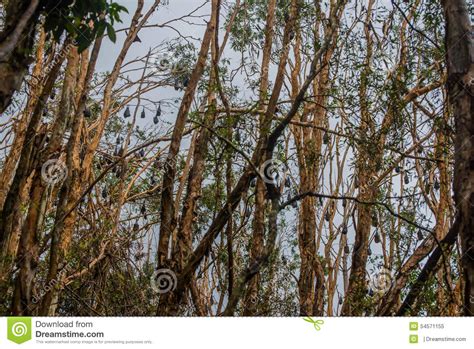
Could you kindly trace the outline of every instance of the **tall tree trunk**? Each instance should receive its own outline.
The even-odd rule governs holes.
[[[163,176],[160,219],[160,232],[158,246],[158,268],[167,267],[174,268],[170,265],[170,240],[176,227],[175,215],[174,186],[176,171],[176,160],[191,106],[199,81],[203,74],[212,40],[215,36],[216,25],[217,25],[220,2],[219,0],[212,0],[211,9],[211,18],[207,26],[202,42],[197,62],[192,73],[189,84],[185,92],[176,120],[172,135]],[[197,173],[190,172],[188,192],[183,209],[183,228],[181,233],[187,236],[178,236],[178,244],[180,244],[180,259],[186,258],[189,254],[189,240],[192,227],[192,220],[194,213],[195,204],[199,194],[199,186],[202,180],[203,167],[205,159],[205,149],[209,135],[209,129],[204,127],[196,141],[195,152],[197,156],[194,160],[193,167],[196,167]],[[176,312],[177,303],[172,293],[161,296],[157,311],[158,315],[170,315]],[[212,118],[215,118],[215,108],[211,107],[208,115],[212,124]]]
[[[98,38],[95,43],[90,58],[88,56],[89,51],[84,51],[82,55],[82,69],[84,69],[84,63],[89,61],[86,74],[84,78],[79,80],[79,88],[77,91],[78,97],[76,101],[77,108],[75,112],[71,128],[71,133],[66,148],[66,167],[68,171],[68,175],[65,180],[59,193],[58,205],[51,234],[51,242],[49,260],[49,268],[45,284],[48,285],[53,283],[58,286],[45,293],[40,306],[39,316],[54,316],[55,306],[52,299],[57,299],[62,285],[62,277],[58,275],[66,266],[68,262],[67,257],[76,219],[77,213],[73,207],[80,198],[81,194],[81,177],[83,173],[81,166],[81,159],[80,155],[82,130],[84,126],[83,112],[86,107],[86,102],[90,87],[91,82],[102,43],[102,39]],[[71,214],[66,215],[67,211]]]
[[[46,203],[48,200],[48,189],[53,189],[48,186],[56,183],[49,183],[47,178],[43,177],[42,166],[52,157],[60,158],[63,137],[71,118],[73,111],[75,91],[78,70],[79,56],[77,49],[74,47],[69,50],[68,59],[68,64],[66,68],[61,99],[58,114],[52,127],[52,133],[49,141],[44,150],[41,151],[35,163],[35,172],[32,180],[31,203],[21,233],[19,254],[20,260],[19,269],[13,298],[12,311],[13,315],[30,315],[33,310],[32,305],[33,289],[39,257],[40,243],[43,237],[38,233],[42,230],[42,225],[44,218]]]
[[[36,62],[32,72],[32,86],[29,92],[29,97],[27,105],[20,118],[15,125],[15,137],[11,147],[11,150],[4,163],[0,175],[0,210],[3,208],[4,202],[15,173],[15,169],[17,165],[19,156],[25,140],[25,135],[31,115],[37,102],[42,89],[41,82],[44,77],[44,59],[43,61],[46,38],[46,33],[42,30],[41,30],[36,51]]]
[[[251,263],[255,263],[262,255],[264,251],[265,221],[266,202],[265,195],[265,183],[258,177],[255,189],[255,209],[251,242],[250,258]],[[273,41],[275,16],[276,4],[276,0],[270,0],[268,4],[265,33],[265,42],[263,50],[259,102],[258,111],[263,110],[267,99],[269,80],[269,68]],[[248,286],[244,304],[244,316],[249,316],[256,315],[259,297],[260,273],[257,273],[255,277],[250,281]],[[264,113],[262,113],[259,120],[260,124],[260,136],[265,137],[266,133],[264,129],[265,124]]]
[[[368,4],[367,12],[365,20],[364,29],[367,46],[365,61],[365,67],[361,75],[359,93],[359,97],[361,112],[361,121],[359,126],[360,138],[364,140],[368,144],[361,144],[358,149],[358,157],[357,161],[355,179],[360,187],[358,197],[362,202],[371,201],[375,193],[372,181],[376,174],[373,154],[368,151],[369,143],[374,131],[372,118],[370,114],[367,92],[368,88],[367,83],[371,63],[373,54],[373,40],[370,31],[369,23],[371,20],[374,0],[370,0]],[[366,295],[366,267],[368,256],[368,248],[369,236],[371,228],[371,217],[372,207],[369,205],[357,204],[357,222],[354,245],[352,256],[352,262],[348,288],[342,310],[342,315],[348,315],[359,316],[363,314],[363,300]]]
[[[195,93],[200,79],[204,71],[211,42],[213,37],[216,24],[217,0],[212,0],[212,14],[203,38],[197,62],[191,75],[189,83],[182,100],[173,131],[165,166],[165,170],[163,177],[161,196],[160,233],[158,247],[158,265],[163,266],[169,258],[170,244],[170,240],[176,225],[174,207],[174,184],[176,172],[176,161],[188,116]]]
[[[17,0],[13,1],[9,1],[6,7],[6,14],[4,26],[4,30],[0,33],[0,115],[5,111],[10,104],[14,93],[19,90],[26,74],[31,60],[30,56],[32,53],[35,40],[35,28],[37,19],[39,14],[38,10],[39,0]]]
[[[470,22],[467,3],[465,0],[442,0],[446,25],[445,43],[446,47],[446,57],[448,73],[448,79],[447,83],[449,95],[449,102],[453,109],[456,129],[454,182],[453,187],[459,222],[459,233],[461,240],[462,262],[464,282],[464,311],[466,315],[473,316],[474,312],[474,48],[473,29]]]
[[[20,154],[15,174],[6,196],[4,204],[0,211],[0,256],[2,256],[0,270],[0,290],[3,290],[4,285],[8,282],[9,276],[3,275],[9,270],[8,265],[10,265],[13,251],[11,242],[19,228],[21,221],[21,212],[20,207],[25,189],[28,185],[28,180],[31,175],[34,168],[33,164],[43,143],[42,134],[38,131],[41,118],[47,102],[56,80],[65,57],[66,47],[64,47],[55,63],[49,72],[40,95],[32,113],[25,135],[26,142],[24,142]]]
[[[320,128],[327,124],[327,98],[330,84],[329,77],[330,61],[335,48],[331,45],[325,53],[320,64],[321,70],[313,85],[314,104],[305,108],[300,117],[301,122],[307,122],[316,127],[304,127],[300,130],[295,128],[295,139],[298,155],[298,166],[300,174],[299,193],[316,192],[320,189],[319,181],[321,169],[321,165],[323,138]],[[320,316],[324,314],[324,297],[325,277],[321,259],[317,250],[316,197],[309,196],[302,199],[299,211],[298,239],[301,262],[298,284],[300,315],[305,316],[315,315]],[[300,53],[300,32],[296,37],[295,58],[296,62],[292,79],[293,91],[293,98],[295,98],[298,90],[298,82],[297,75],[301,70]],[[315,38],[322,41],[329,32],[330,28],[324,26],[322,20],[316,23],[314,32],[318,32],[323,24],[323,36]],[[329,137],[327,146],[331,146]]]

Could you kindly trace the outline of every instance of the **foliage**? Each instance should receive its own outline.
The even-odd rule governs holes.
[[[106,32],[112,42],[116,42],[116,37],[114,23],[121,22],[120,15],[121,12],[128,12],[127,8],[115,2],[109,2],[106,0],[82,0],[78,1],[70,0],[47,0],[43,5],[43,13],[45,17],[44,27],[46,31],[52,34],[57,42],[65,32],[76,41],[80,52],[90,45],[96,37],[101,36]]]

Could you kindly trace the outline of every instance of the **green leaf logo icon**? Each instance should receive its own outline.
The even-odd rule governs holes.
[[[31,317],[12,317],[7,319],[7,338],[11,341],[20,344],[25,342],[31,340],[32,336],[31,321]]]

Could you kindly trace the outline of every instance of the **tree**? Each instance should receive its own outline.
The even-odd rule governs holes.
[[[115,42],[115,32],[113,26],[115,22],[120,21],[119,14],[126,9],[116,3],[109,3],[105,0],[96,1],[90,0],[75,1],[71,0],[22,0],[18,1],[6,1],[5,16],[3,20],[3,29],[0,35],[0,78],[2,82],[0,86],[0,113],[4,113],[10,103],[14,93],[19,90],[30,65],[37,31],[37,24],[40,19],[44,22],[44,29],[48,34],[52,34],[57,42],[66,31],[70,39],[77,40],[79,50],[82,51],[90,45],[96,37],[103,35],[106,31],[111,40]]]
[[[471,30],[464,1],[426,2],[379,4],[369,0],[360,5],[347,1],[255,0],[239,1],[213,0],[186,13],[171,2],[139,0],[126,27],[113,31],[123,7],[105,2],[62,2],[64,18],[47,2],[39,2],[31,17],[26,8],[9,7],[21,14],[5,22],[6,27],[22,29],[21,16],[30,20],[22,30],[32,30],[36,43],[19,40],[31,58],[31,73],[20,78],[16,96],[0,126],[0,295],[0,313],[13,315],[254,316],[326,316],[471,315],[472,284],[470,206],[470,126],[472,41],[463,39]],[[103,49],[106,35],[118,45],[116,57]],[[12,28],[3,47],[14,38]]]
[[[471,185],[473,178],[471,162],[474,152],[472,125],[473,125],[474,85],[474,43],[472,37],[472,24],[469,19],[469,14],[466,1],[442,1],[446,25],[446,61],[448,73],[448,82],[449,102],[453,109],[453,115],[456,127],[456,152],[453,185],[457,211],[458,226],[462,249],[462,263],[465,286],[464,287],[464,311],[466,315],[474,315],[474,232],[473,228],[474,198]]]

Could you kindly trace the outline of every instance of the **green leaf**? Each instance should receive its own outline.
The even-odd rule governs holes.
[[[97,36],[103,36],[105,31],[107,27],[107,23],[103,20],[102,20],[97,23],[96,30]]]
[[[109,37],[110,40],[115,43],[116,41],[116,35],[115,30],[111,24],[107,24],[107,33]]]

